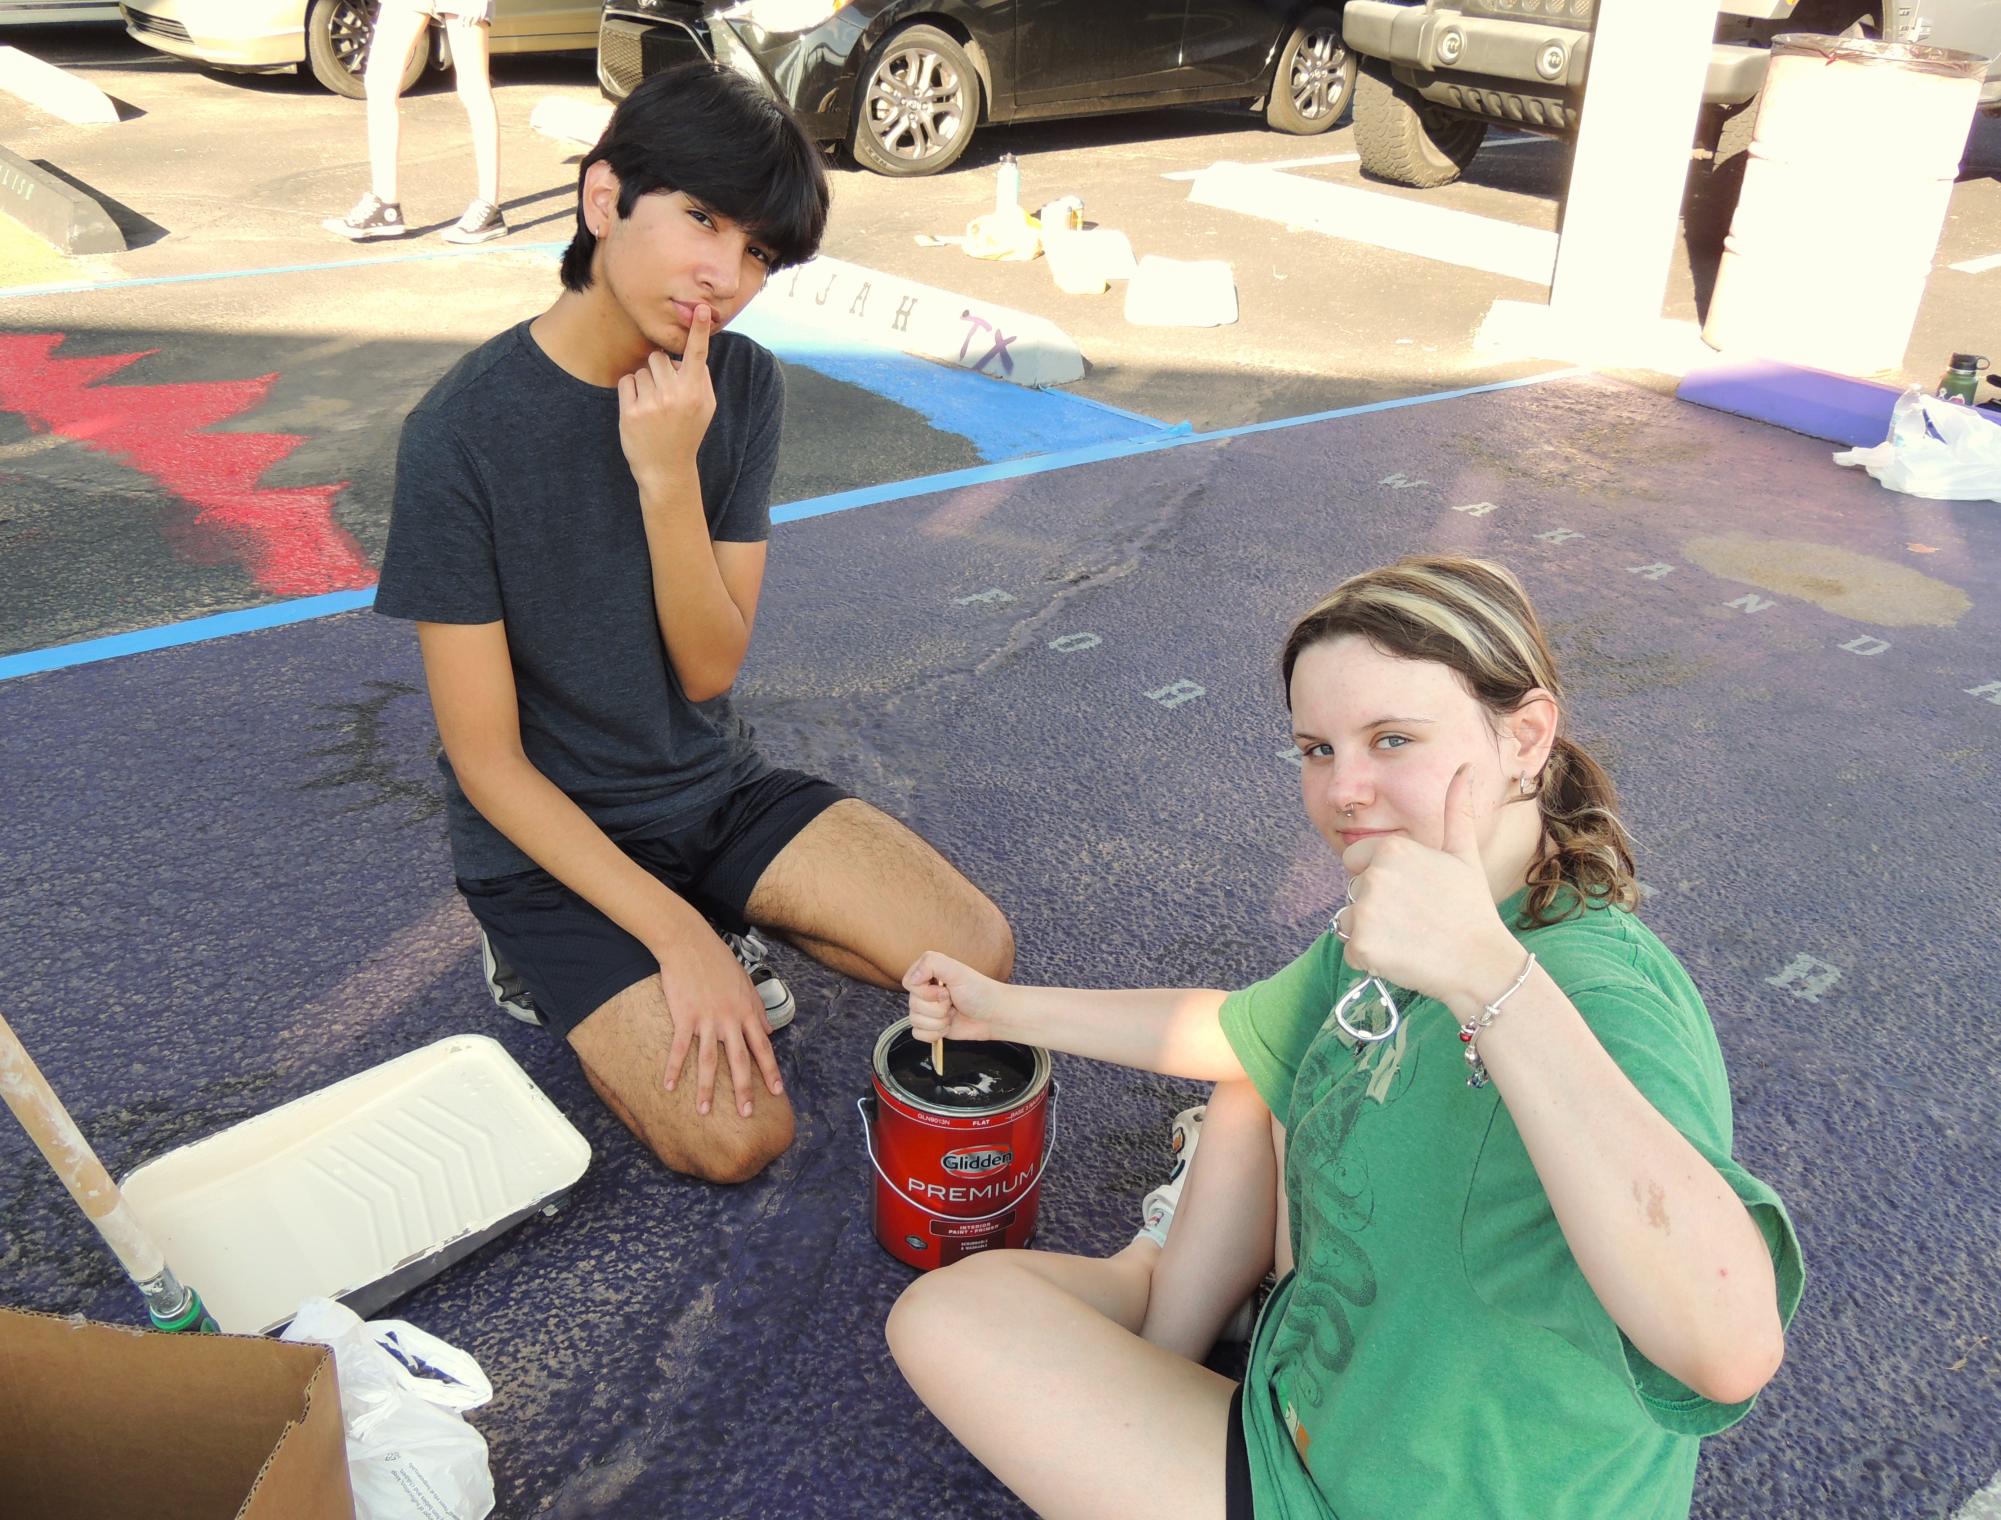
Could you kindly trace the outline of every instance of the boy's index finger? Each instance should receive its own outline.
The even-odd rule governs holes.
[[[706,303],[697,303],[687,345],[682,358],[683,366],[692,363],[706,365],[714,310]]]

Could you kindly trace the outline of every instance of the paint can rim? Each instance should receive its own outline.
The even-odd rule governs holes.
[[[1016,1042],[998,1041],[981,1043],[1003,1044],[1032,1053],[1032,1070],[1026,1089],[1008,1098],[980,1107],[946,1107],[915,1096],[888,1074],[887,1055],[899,1036],[909,1032],[911,1020],[907,1015],[884,1029],[875,1045],[871,1066],[875,1085],[881,1098],[900,1107],[947,1119],[964,1120],[981,1119],[1026,1112],[1046,1095],[1053,1071],[1048,1049]]]

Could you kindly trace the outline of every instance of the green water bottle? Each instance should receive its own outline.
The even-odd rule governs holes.
[[[1935,393],[1938,398],[1970,406],[1975,404],[1981,371],[1989,367],[1988,357],[1965,353],[1953,353],[1949,368],[1941,377]]]

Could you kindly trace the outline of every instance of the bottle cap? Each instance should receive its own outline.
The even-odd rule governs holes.
[[[1974,372],[1988,367],[1990,362],[1986,356],[1956,352],[1951,355],[1949,368]]]

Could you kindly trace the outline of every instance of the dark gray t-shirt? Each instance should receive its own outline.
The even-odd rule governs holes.
[[[374,610],[390,617],[444,623],[504,622],[517,690],[522,741],[527,758],[615,839],[696,816],[762,768],[747,728],[723,697],[697,704],[686,698],[668,660],[658,623],[638,490],[620,447],[617,391],[578,380],[543,353],[522,322],[462,358],[408,415],[400,440],[393,511]],[[752,340],[725,331],[712,338],[709,361],[718,405],[696,460],[712,540],[756,543],[769,535],[768,500],[782,425],[783,381],[775,358]],[[534,862],[479,815],[441,753],[454,867],[461,879],[489,878],[532,869]]]

